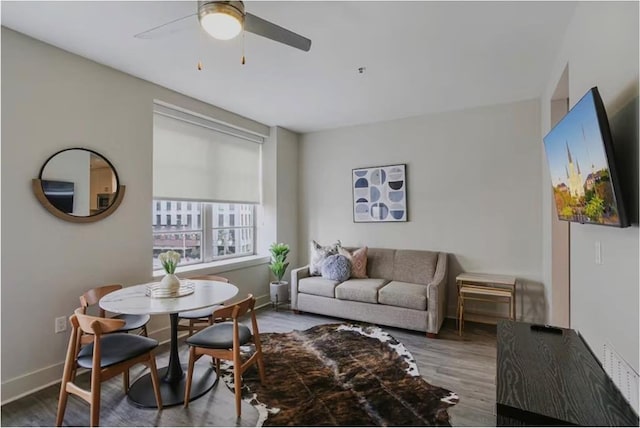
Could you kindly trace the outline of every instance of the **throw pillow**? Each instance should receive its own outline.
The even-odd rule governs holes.
[[[367,253],[368,247],[365,246],[352,252],[340,246],[338,249],[339,254],[345,256],[351,263],[351,278],[368,278],[367,273]]]
[[[337,254],[340,241],[338,241],[334,244],[330,246],[322,246],[313,239],[310,244],[310,261],[309,265],[310,275],[315,276],[321,275],[322,264],[325,258],[331,255]]]
[[[347,257],[337,254],[328,256],[324,261],[321,269],[323,278],[341,282],[345,281],[350,278],[351,268],[351,264]]]

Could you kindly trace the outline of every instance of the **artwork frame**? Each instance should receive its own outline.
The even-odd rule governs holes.
[[[353,209],[352,214],[354,223],[407,222],[408,218],[407,164],[386,165],[356,168],[352,169],[352,195]]]

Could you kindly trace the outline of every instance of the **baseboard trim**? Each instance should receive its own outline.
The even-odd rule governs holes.
[[[264,295],[256,297],[256,304],[255,308],[258,309],[265,307],[271,304],[270,297],[269,293]]]
[[[64,361],[36,370],[9,380],[0,384],[0,405],[2,406],[46,388],[60,382],[62,375],[64,365]],[[170,342],[170,327],[168,326],[149,332],[149,336],[157,340],[162,345]],[[256,308],[261,308],[270,305],[270,298],[269,294],[265,294],[256,298]],[[179,332],[178,337],[180,338],[186,335],[188,332]],[[80,374],[85,371],[79,371],[78,374]]]

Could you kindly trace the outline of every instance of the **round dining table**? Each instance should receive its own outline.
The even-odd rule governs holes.
[[[160,298],[147,296],[147,287],[158,283],[143,284],[127,287],[105,295],[99,302],[100,307],[107,311],[120,314],[147,314],[151,315],[164,314],[169,314],[170,318],[171,334],[169,360],[168,366],[158,369],[163,408],[184,403],[184,396],[186,380],[184,375],[187,365],[180,362],[178,351],[178,313],[212,306],[226,301],[235,297],[238,293],[238,288],[231,284],[215,281],[195,280],[181,280],[183,286],[193,287],[193,293],[177,297]],[[131,386],[128,393],[129,400],[138,407],[151,408],[157,407],[152,385],[150,374],[146,374],[135,381]],[[195,365],[191,393],[191,400],[198,398],[210,390],[216,382],[216,375],[213,366],[201,367]]]

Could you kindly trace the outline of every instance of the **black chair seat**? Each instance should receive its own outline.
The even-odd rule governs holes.
[[[136,357],[146,353],[158,346],[157,340],[141,336],[122,333],[114,333],[105,335],[101,337],[101,358],[100,367],[105,368]],[[93,349],[94,345],[91,343],[84,346],[78,354],[77,362],[79,367],[88,368],[92,368]]]
[[[217,305],[208,307],[191,311],[177,313],[179,318],[188,319],[197,319],[206,318],[212,315],[214,311],[223,306]]]
[[[229,349],[233,347],[233,322],[225,322],[210,326],[206,328],[186,339],[186,343],[191,346],[213,349]],[[251,329],[241,324],[238,325],[239,335],[239,341],[241,346],[251,341],[252,337]]]
[[[125,325],[116,331],[125,332],[141,328],[148,323],[150,319],[150,315],[121,314],[113,317],[115,319],[120,319],[125,321]]]

